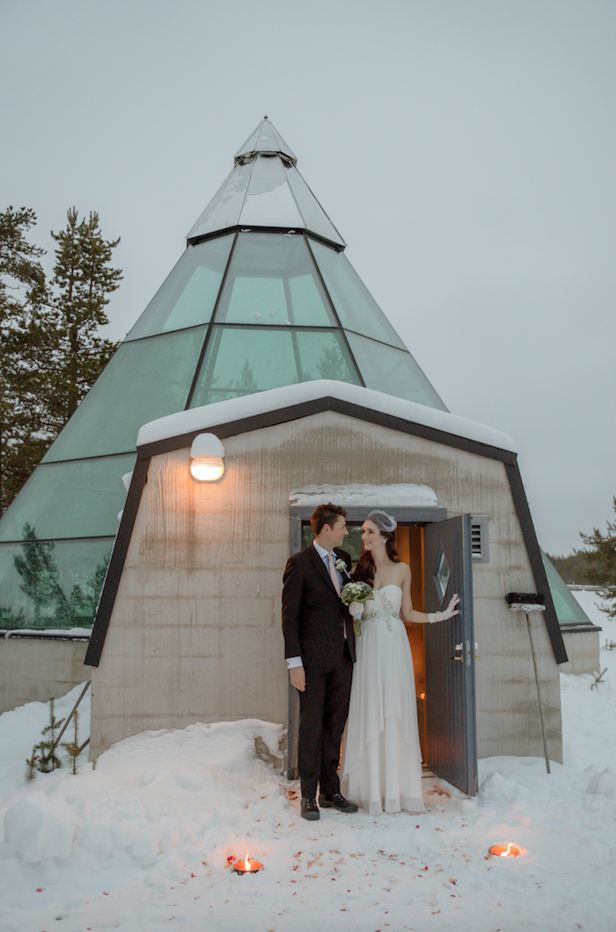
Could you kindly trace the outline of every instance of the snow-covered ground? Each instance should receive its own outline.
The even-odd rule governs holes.
[[[48,707],[35,702],[0,716],[0,825],[5,825],[0,850],[0,932],[94,932],[105,929],[151,932],[173,929],[261,932],[448,930],[483,932],[578,930],[606,932],[616,929],[616,650],[602,650],[603,682],[593,689],[594,676],[562,676],[565,762],[546,774],[544,759],[494,758],[480,761],[480,793],[471,801],[434,777],[425,779],[426,814],[373,817],[324,811],[318,823],[299,818],[298,784],[290,784],[255,752],[255,734],[271,749],[277,748],[280,726],[254,721],[191,726],[180,731],[146,733],[119,743],[75,776],[65,769],[24,782],[25,762],[48,719]],[[616,624],[597,611],[593,592],[575,593],[592,619],[602,626],[601,643],[616,641]],[[488,856],[489,846],[512,841],[527,850],[515,860]],[[265,865],[258,874],[238,876],[228,865],[248,854]],[[79,694],[79,687],[57,703],[57,716],[66,715]],[[88,708],[84,699],[80,732],[87,734]]]

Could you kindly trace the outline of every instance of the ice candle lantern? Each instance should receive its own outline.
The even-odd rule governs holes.
[[[247,853],[245,859],[238,861],[234,864],[233,869],[237,874],[256,873],[263,867],[263,864],[249,858]]]

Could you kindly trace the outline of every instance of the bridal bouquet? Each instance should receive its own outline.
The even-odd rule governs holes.
[[[368,584],[362,581],[346,583],[341,591],[341,599],[344,605],[350,606],[353,603],[358,603],[352,612],[353,618],[354,633],[357,636],[361,635],[361,616],[363,613],[363,606],[365,602],[373,598],[373,590]]]

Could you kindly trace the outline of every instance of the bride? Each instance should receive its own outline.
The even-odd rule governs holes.
[[[423,810],[422,777],[413,663],[404,622],[427,623],[446,620],[457,614],[458,595],[453,597],[445,611],[427,614],[413,609],[411,598],[411,573],[408,565],[400,561],[393,540],[397,523],[391,515],[379,510],[370,512],[362,527],[363,551],[352,578],[366,582],[374,589],[374,599],[367,601],[361,623],[361,636],[356,639],[356,663],[354,669],[341,776],[344,783],[343,795],[356,801],[370,814],[406,810],[415,812]],[[351,613],[357,604],[352,602]]]

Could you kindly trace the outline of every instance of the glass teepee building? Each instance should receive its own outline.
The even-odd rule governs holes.
[[[0,522],[0,628],[91,626],[125,496],[123,477],[133,469],[137,432],[142,424],[165,415],[269,389],[316,379],[332,379],[368,387],[442,410],[447,409],[344,255],[345,243],[295,167],[296,157],[266,117],[235,156],[235,167],[189,233],[185,251],[93,387]]]

